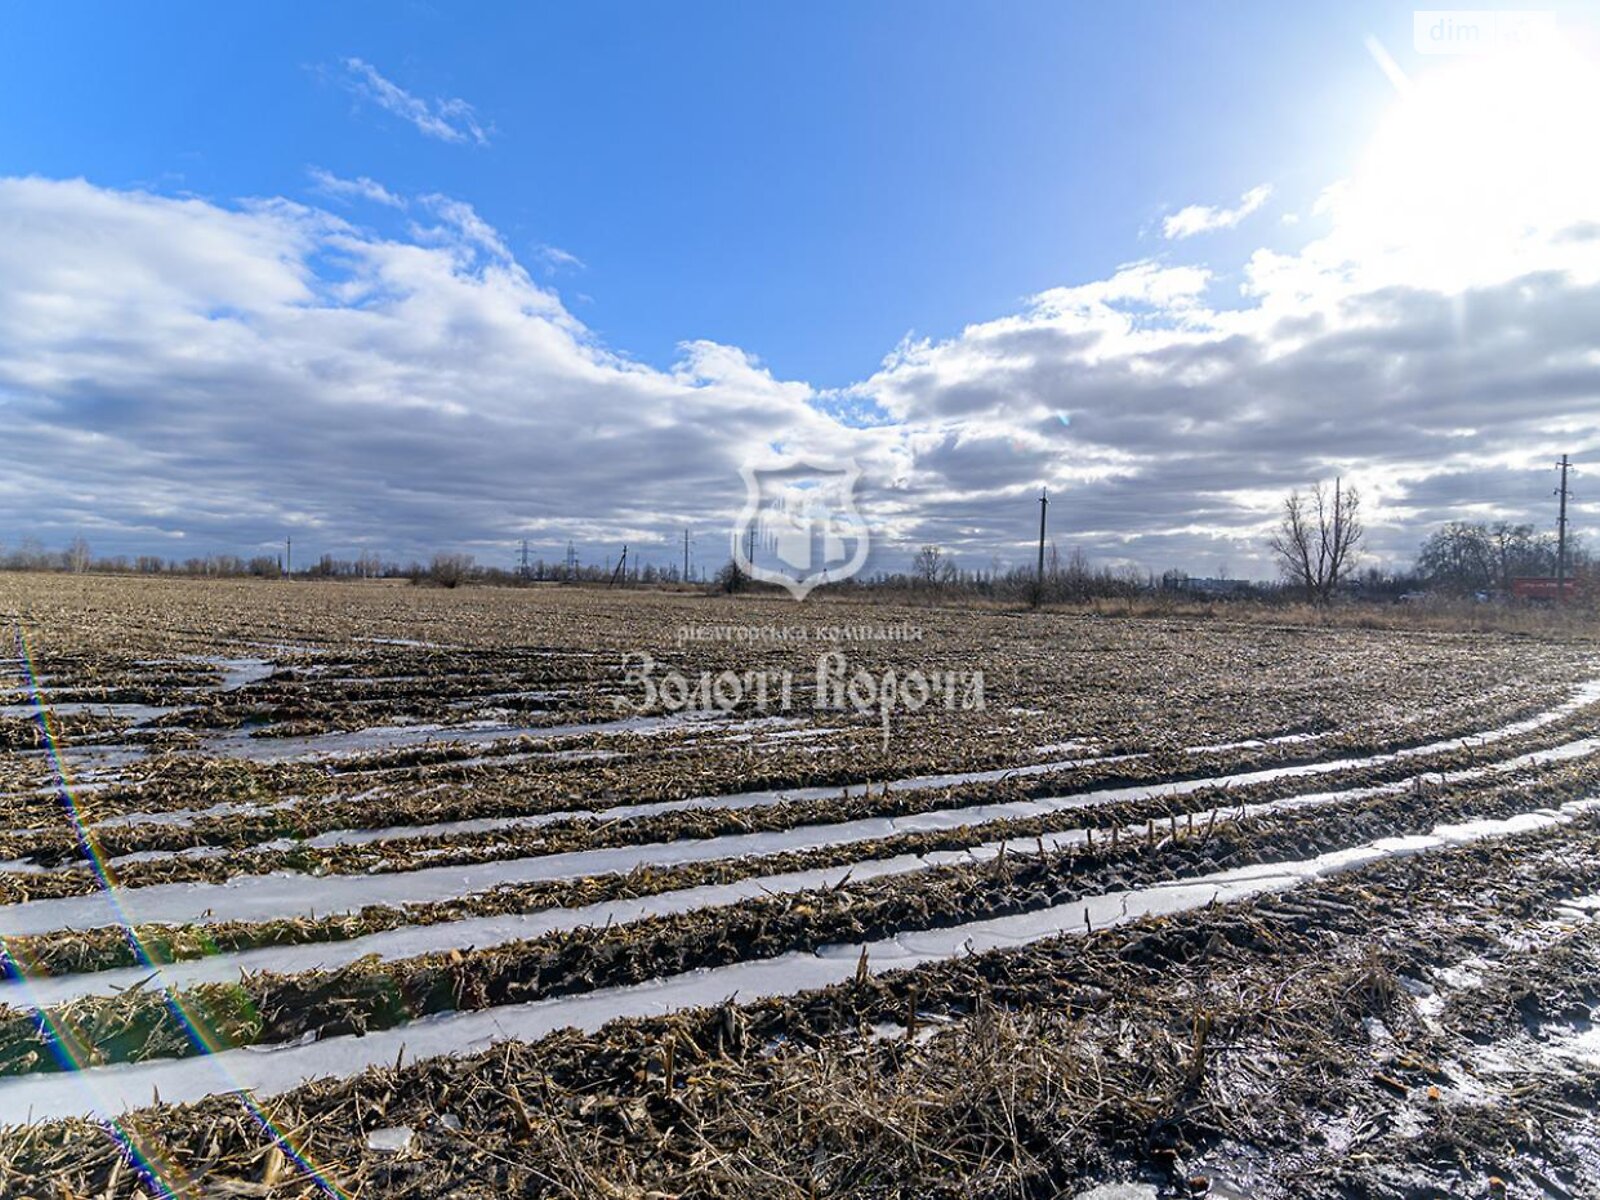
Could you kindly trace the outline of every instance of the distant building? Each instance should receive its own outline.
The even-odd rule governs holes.
[[[1250,591],[1252,586],[1248,580],[1217,578],[1199,578],[1189,577],[1184,585],[1184,589],[1195,593],[1213,596],[1243,595]]]
[[[1163,590],[1183,592],[1210,597],[1221,597],[1245,595],[1250,593],[1253,587],[1251,581],[1238,579],[1191,577],[1177,571],[1168,571],[1162,577],[1161,583]]]

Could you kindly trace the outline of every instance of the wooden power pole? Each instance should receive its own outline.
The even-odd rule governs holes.
[[[1557,492],[1559,499],[1557,572],[1556,604],[1563,604],[1565,598],[1568,488],[1568,477],[1570,466],[1568,455],[1564,453],[1558,465],[1562,477]]]
[[[1044,591],[1046,521],[1048,502],[1047,489],[1041,489],[1040,504],[1040,516],[1035,597],[1035,607],[1042,603]]]

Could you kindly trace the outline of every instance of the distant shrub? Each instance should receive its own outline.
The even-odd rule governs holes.
[[[474,568],[474,558],[471,554],[451,553],[440,553],[433,556],[427,578],[430,582],[446,588],[455,588],[470,578]]]

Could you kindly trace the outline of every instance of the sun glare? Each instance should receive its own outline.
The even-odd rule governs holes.
[[[1339,233],[1367,261],[1376,261],[1398,281],[1448,287],[1502,276],[1507,268],[1537,269],[1550,235],[1600,217],[1600,158],[1593,153],[1592,122],[1600,107],[1600,65],[1569,45],[1542,44],[1525,49],[1451,59],[1426,71],[1402,88],[1367,148],[1350,182],[1334,203]]]

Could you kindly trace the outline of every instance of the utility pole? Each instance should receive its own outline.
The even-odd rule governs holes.
[[[521,542],[520,569],[522,579],[526,582],[530,577],[529,552],[529,546],[528,541],[525,537]]]
[[[685,584],[689,582],[690,554],[690,532],[686,527],[683,534],[683,571],[682,580]]]
[[[1040,518],[1035,598],[1034,603],[1035,608],[1042,603],[1044,592],[1046,518],[1048,502],[1047,489],[1041,489],[1040,504]]]
[[[566,557],[566,577],[569,581],[575,578],[577,573],[577,556],[574,543],[569,539]]]
[[[292,536],[286,536],[286,565],[285,576],[292,576]]]
[[[1558,465],[1561,475],[1561,481],[1556,493],[1559,497],[1557,574],[1556,603],[1561,605],[1565,599],[1567,523],[1569,456],[1564,453]]]
[[[1330,600],[1337,591],[1343,554],[1342,497],[1342,476],[1336,476],[1333,506],[1332,540],[1330,545],[1324,546],[1319,544],[1319,575],[1325,573],[1325,578],[1319,581],[1324,601]],[[1320,528],[1327,528],[1318,519]],[[1320,495],[1319,491],[1319,519],[1320,515]]]
[[[748,532],[748,538],[747,561],[753,566],[754,562],[756,535],[756,525],[753,520]]]

